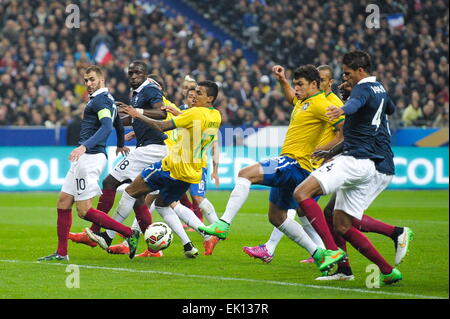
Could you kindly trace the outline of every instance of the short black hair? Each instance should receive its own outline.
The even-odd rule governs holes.
[[[310,83],[315,80],[317,84],[317,87],[320,87],[320,76],[319,72],[315,66],[310,64],[306,65],[304,65],[297,68],[294,72],[294,79],[297,80],[301,78],[304,78]]]
[[[130,67],[132,65],[140,66],[144,69],[143,70],[145,73],[146,75],[148,72],[148,68],[147,63],[141,60],[135,60],[130,63]]]
[[[351,51],[345,54],[343,58],[343,64],[347,66],[353,70],[356,70],[362,67],[365,72],[370,73],[371,71],[371,60],[370,56],[367,52],[360,50],[354,50],[356,51]]]
[[[209,97],[213,96],[212,97],[214,98],[212,102],[213,104],[216,99],[218,94],[218,90],[219,90],[218,86],[214,81],[206,80],[204,81],[198,82],[197,85],[200,86],[206,87],[206,92]]]

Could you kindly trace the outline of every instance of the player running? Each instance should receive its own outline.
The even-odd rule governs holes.
[[[213,104],[217,96],[218,88],[213,81],[203,81],[198,83],[196,91],[199,98],[205,97],[206,104],[200,107],[196,107],[188,110],[170,120],[160,121],[150,119],[136,111],[132,106],[123,106],[123,111],[133,117],[141,120],[151,127],[162,132],[179,128],[179,138],[175,146],[170,149],[169,153],[163,160],[144,169],[140,175],[125,189],[124,193],[133,198],[137,198],[153,191],[160,190],[155,202],[155,208],[171,229],[180,237],[186,257],[194,258],[198,255],[198,251],[193,245],[183,228],[179,218],[169,205],[174,202],[178,201],[191,185],[200,182],[202,173],[202,161],[203,155],[211,145],[218,131],[221,121],[220,112],[213,108]],[[120,224],[110,223],[108,228],[116,231],[127,237],[130,250],[130,258],[134,257],[138,245],[139,232]],[[86,229],[87,233],[91,239],[95,241],[104,249],[108,249],[108,245],[101,236],[97,235]],[[150,224],[147,219],[139,223],[143,232]],[[112,218],[104,214],[105,221]]]
[[[119,163],[115,167],[103,181],[103,193],[100,198],[97,209],[106,213],[108,213],[114,204],[115,197],[118,187],[123,184],[131,182],[146,167],[151,164],[159,161],[167,155],[167,147],[164,142],[167,136],[163,133],[148,126],[141,120],[137,119],[132,121],[133,131],[136,138],[136,148],[131,152]],[[148,80],[148,71],[146,63],[142,61],[134,61],[129,65],[128,72],[128,77],[132,92],[131,104],[142,114],[155,119],[164,119],[166,116],[166,112],[160,109],[163,105],[163,94],[161,88],[157,82]],[[143,197],[136,199],[128,197],[125,192],[120,199],[119,206],[131,203],[137,216],[149,215],[151,220],[151,216]],[[73,241],[95,247],[97,244],[90,239],[84,231],[80,233],[71,233],[69,238]],[[107,242],[111,243],[115,233],[107,233],[103,232],[101,234]],[[119,222],[123,222],[129,215],[124,216],[120,214],[115,214],[114,219]],[[95,233],[99,233],[100,229],[100,225],[93,224],[90,229]],[[123,105],[120,101],[117,106]]]
[[[280,231],[275,226],[268,241],[264,244],[252,247],[243,247],[244,252],[251,257],[259,259],[267,263],[271,262],[276,248],[284,234]],[[332,85],[334,81],[332,77],[332,70],[330,66],[326,65],[322,65],[317,68],[319,72],[320,80],[320,89],[324,91],[325,96],[330,103],[339,107],[343,106],[343,102],[339,98],[332,90]],[[339,129],[334,126],[327,126],[322,135],[316,151],[322,150],[328,150],[337,144],[342,141],[342,125],[339,125]],[[320,237],[304,215],[303,214],[300,209],[297,209],[301,224],[306,233],[317,246],[324,249],[325,247]],[[312,165],[313,169],[317,169],[322,164],[323,160],[317,160],[317,158],[312,158]],[[295,218],[295,210],[288,210],[287,217],[293,219]],[[312,257],[301,261],[303,263],[313,263],[314,259]],[[295,98],[291,102],[295,105],[299,100]],[[295,90],[290,87],[284,90],[294,91]]]
[[[387,186],[385,179],[376,168],[376,163],[383,160],[385,153],[381,148],[377,137],[381,126],[386,119],[386,114],[394,113],[395,107],[384,87],[374,77],[370,76],[371,63],[369,54],[360,50],[347,53],[343,58],[343,64],[344,78],[352,88],[350,97],[342,108],[332,106],[328,108],[327,116],[332,119],[345,115],[343,151],[342,155],[328,162],[315,171],[302,183],[295,189],[294,196],[305,214],[321,237],[328,249],[338,249],[329,229],[322,211],[320,207],[312,197],[337,192],[333,218],[334,230],[362,254],[377,265],[381,270],[380,283],[391,284],[403,279],[400,271],[389,264],[378,252],[367,237],[354,227],[352,222],[354,218],[361,220],[364,211],[381,191]]]
[[[107,161],[105,148],[107,139],[112,130],[113,124],[116,129],[118,136],[118,151],[123,150],[123,128],[117,113],[115,102],[105,85],[105,79],[102,71],[98,66],[92,65],[87,68],[84,74],[84,82],[90,99],[85,108],[81,128],[79,142],[80,146],[73,150],[70,155],[71,166],[66,176],[58,199],[57,210],[58,214],[57,224],[58,247],[56,252],[48,256],[39,258],[38,261],[68,261],[68,240],[69,232],[72,222],[72,207],[75,202],[79,217],[94,222],[98,213],[102,213],[92,207],[92,199],[101,193],[98,183],[99,177],[103,170]]]
[[[327,127],[336,125],[343,121],[343,117],[331,121],[325,115],[327,107],[331,106],[320,87],[320,78],[319,73],[313,65],[304,65],[294,71],[294,91],[285,77],[284,68],[280,66],[274,66],[273,71],[281,83],[288,100],[293,101],[295,96],[298,100],[294,107],[285,140],[279,157],[268,159],[245,168],[240,171],[224,213],[219,221],[206,227],[201,227],[200,230],[223,239],[227,237],[233,219],[247,198],[252,184],[272,186],[269,199],[269,218],[270,222],[297,244],[303,247],[313,256],[320,271],[324,271],[344,257],[345,253],[337,248],[333,251],[322,249],[312,242],[299,223],[292,219],[286,217],[287,210],[298,206],[293,199],[292,194],[295,187],[308,177],[312,169],[310,157],[320,141],[320,137]]]

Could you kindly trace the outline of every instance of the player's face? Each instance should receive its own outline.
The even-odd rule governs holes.
[[[187,94],[186,100],[186,104],[187,104],[189,108],[194,106],[194,103],[196,99],[196,94],[195,90],[189,90]]]
[[[104,87],[104,81],[102,77],[100,76],[95,72],[89,72],[84,75],[84,81],[87,91],[89,95],[93,94],[94,92],[103,87]]]
[[[331,90],[332,81],[330,72],[327,70],[321,70],[319,71],[320,77],[320,89],[326,92],[329,90]]]
[[[298,79],[294,79],[293,84],[294,82],[295,95],[299,100],[303,100],[314,94],[317,90],[317,87],[315,81],[309,82],[304,78],[300,78]]]
[[[195,89],[196,85],[196,84],[192,82],[184,81],[182,87],[182,91],[183,97],[187,98],[187,93],[189,89]]]
[[[350,68],[346,65],[344,63],[343,68],[343,80],[347,82],[351,87],[353,87],[358,83],[361,78],[358,70],[354,70]]]
[[[212,98],[207,95],[206,87],[201,86],[197,86],[195,89],[195,96],[193,102],[193,106],[198,107],[204,107],[209,105],[211,101]]]
[[[147,75],[142,66],[138,65],[131,64],[128,71],[128,77],[130,85],[133,89],[137,89],[147,78]]]

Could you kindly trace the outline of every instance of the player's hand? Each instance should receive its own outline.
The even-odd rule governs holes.
[[[86,151],[86,147],[84,145],[80,145],[80,146],[76,148],[71,152],[69,156],[69,160],[73,162],[78,161],[78,160]]]
[[[120,107],[118,108],[123,108],[128,106],[130,106],[122,102],[117,101],[115,102],[116,106]]]
[[[277,80],[281,81],[282,80],[286,80],[285,69],[280,65],[276,65],[272,67],[272,71],[274,75],[277,79]]]
[[[220,179],[217,172],[213,172],[211,175],[211,180],[214,180],[215,187],[218,188],[220,184]]]
[[[162,107],[161,105],[161,110],[168,112],[176,116],[182,114],[182,112],[178,110],[174,107],[173,106],[169,106],[163,105]]]
[[[350,95],[352,89],[350,85],[347,81],[343,81],[338,87],[339,90],[344,101],[347,100]]]
[[[129,133],[125,134],[124,138],[126,142],[127,141],[130,141],[134,139],[135,137],[136,136],[134,131],[130,131]]]
[[[117,147],[116,150],[116,156],[120,155],[119,154],[119,153],[123,156],[127,156],[129,154],[130,150],[128,147],[124,146],[125,147]]]
[[[344,110],[342,108],[334,106],[331,106],[327,108],[327,112],[325,115],[331,120],[337,119],[338,118],[342,115],[344,114]]]
[[[139,118],[139,117],[141,114],[134,108],[133,107],[128,105],[124,105],[121,109],[123,112],[134,118]]]

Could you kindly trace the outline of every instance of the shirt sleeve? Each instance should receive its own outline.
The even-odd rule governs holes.
[[[329,111],[327,110],[330,105],[331,104],[318,103],[314,103],[316,104],[312,105],[312,110],[317,117],[322,121],[326,122],[332,126],[336,126],[337,124],[341,122],[345,119],[344,115],[343,115],[336,119],[330,120],[326,114]]]
[[[191,108],[186,110],[181,114],[172,118],[172,121],[176,128],[189,128],[193,126],[193,122],[196,118],[200,118],[200,116],[199,111],[195,108]]]
[[[158,103],[164,103],[163,100],[163,96],[162,91],[156,88],[150,87],[146,89],[146,101],[147,101],[146,105],[148,109],[150,109],[154,108],[154,105]]]
[[[344,114],[346,115],[350,115],[356,113],[359,109],[365,105],[367,101],[370,96],[369,88],[368,87],[364,87],[356,86],[352,91],[350,97],[346,102],[342,108],[344,110]]]
[[[389,97],[386,107],[386,111],[385,111],[387,115],[391,115],[395,112],[396,108],[396,106],[393,102],[391,98]]]

